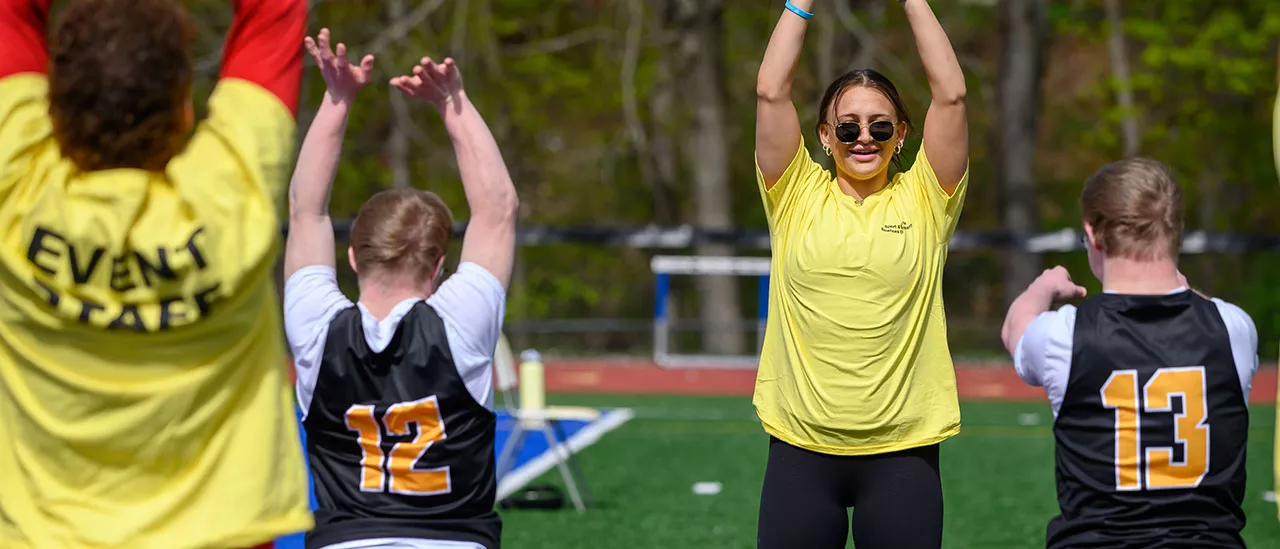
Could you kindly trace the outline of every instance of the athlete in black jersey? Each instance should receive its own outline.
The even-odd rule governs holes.
[[[1165,165],[1139,157],[1106,165],[1086,182],[1081,202],[1091,270],[1102,283],[1103,294],[1050,312],[1051,305],[1086,295],[1061,266],[1046,271],[1011,305],[1002,335],[1020,376],[1029,384],[1044,387],[1055,415],[1056,473],[1060,514],[1047,525],[1048,548],[1168,548],[1245,547],[1239,533],[1244,527],[1245,452],[1248,430],[1247,396],[1258,363],[1256,330],[1250,317],[1235,305],[1191,291],[1176,266],[1183,232],[1183,193]]]
[[[359,280],[359,303],[352,303],[337,289],[333,229],[328,213],[328,198],[338,162],[349,109],[356,93],[368,83],[374,59],[367,56],[358,67],[349,64],[342,43],[332,52],[327,29],[314,41],[307,39],[307,48],[319,65],[329,89],[303,144],[290,192],[290,225],[286,253],[285,323],[297,374],[297,392],[307,435],[307,450],[317,498],[316,527],[305,536],[308,549],[365,549],[383,547],[426,549],[493,549],[499,546],[502,524],[494,508],[495,492],[492,357],[499,336],[514,252],[515,191],[494,138],[464,92],[459,71],[450,58],[439,64],[424,58],[411,75],[390,81],[407,95],[435,104],[452,139],[471,215],[457,272],[439,284],[453,229],[452,214],[438,196],[421,190],[399,189],[376,194],[362,207],[352,228],[348,259]]]

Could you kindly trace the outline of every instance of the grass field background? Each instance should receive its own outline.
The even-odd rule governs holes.
[[[677,548],[754,548],[759,493],[767,452],[767,438],[755,417],[749,398],[592,395],[550,395],[548,403],[633,408],[637,416],[580,454],[583,472],[592,497],[592,507],[581,516],[569,507],[557,511],[504,510],[503,546],[514,549]],[[944,547],[959,549],[1043,548],[1045,523],[1056,513],[1051,412],[1046,403],[967,402],[962,404],[962,433],[941,445],[945,506]],[[1250,549],[1280,549],[1280,529],[1275,504],[1263,500],[1263,493],[1272,489],[1275,408],[1256,405],[1252,408],[1248,457],[1248,488],[1244,506],[1249,520],[1244,535]],[[695,482],[719,481],[724,487],[717,495],[696,495],[692,489]],[[555,469],[534,482],[560,484]]]

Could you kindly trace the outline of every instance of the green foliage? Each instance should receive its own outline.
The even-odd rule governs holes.
[[[1121,155],[1121,122],[1136,115],[1142,132],[1142,153],[1170,164],[1187,191],[1187,229],[1276,233],[1280,224],[1271,211],[1280,199],[1270,143],[1272,102],[1276,92],[1276,37],[1280,35],[1280,3],[1273,0],[1121,1],[1135,107],[1133,113],[1119,109],[1107,51],[1107,25],[1101,0],[1050,3],[1053,34],[1046,66],[1036,162],[1041,228],[1078,227],[1080,185],[1092,171]],[[633,142],[624,109],[624,62],[628,30],[636,23],[625,0],[450,0],[400,37],[386,40],[394,26],[387,0],[317,2],[309,29],[327,26],[359,56],[369,44],[381,41],[375,83],[404,72],[421,56],[457,59],[470,93],[496,135],[522,197],[522,222],[532,224],[642,226],[657,219],[658,194],[642,176],[648,157]],[[523,248],[510,302],[512,319],[607,317],[648,318],[652,304],[647,252],[583,246]],[[694,120],[686,95],[690,53],[681,49],[679,38],[689,27],[672,14],[675,2],[645,0],[642,4],[641,41],[634,77],[637,114],[650,142],[662,136],[673,144],[677,176],[668,192],[676,222],[692,223],[692,158],[686,145]],[[997,10],[972,3],[932,2],[958,53],[968,78],[971,158],[969,194],[960,226],[963,231],[1000,228],[1002,198],[995,184],[997,99],[994,94],[1001,42]],[[761,228],[765,223],[754,180],[755,79],[759,61],[782,9],[773,3],[725,2],[721,16],[723,97],[733,193],[728,197],[738,226]],[[352,217],[367,196],[392,184],[387,145],[394,121],[389,87],[375,84],[363,93],[353,116],[332,205],[335,218]],[[1205,290],[1238,303],[1254,316],[1263,342],[1280,340],[1280,260],[1267,256],[1185,258],[1187,274]],[[929,89],[905,18],[894,2],[861,2],[855,15],[874,41],[873,65],[894,80],[918,123],[905,157],[914,158],[928,105]],[[945,283],[951,326],[986,326],[1002,317],[1003,273],[998,253],[953,256]],[[432,108],[410,103],[412,184],[440,193],[462,221],[468,216],[450,142]],[[230,1],[187,0],[201,27],[195,44],[203,70],[195,93],[207,97],[230,16]],[[811,152],[818,150],[811,130],[825,82],[816,74],[816,33],[811,28],[792,91]],[[301,137],[324,89],[318,74],[310,66],[305,74]],[[985,338],[952,341],[958,354],[1000,348]],[[1081,253],[1047,259],[1068,264],[1078,279],[1091,280]],[[670,113],[654,112],[652,100],[666,90],[674,94]],[[818,3],[823,17],[836,17],[832,2]],[[405,12],[418,10],[420,1],[403,0]],[[1260,345],[1264,356],[1275,356],[1276,345]],[[839,63],[849,63],[857,52],[841,52]],[[744,314],[755,310],[744,296]]]
[[[1095,108],[1102,122],[1079,134],[1081,144],[1117,158],[1121,149],[1120,126],[1123,117],[1136,116],[1142,128],[1142,154],[1169,164],[1187,192],[1187,230],[1275,233],[1280,225],[1271,213],[1279,198],[1270,138],[1277,78],[1276,37],[1280,35],[1280,3],[1267,0],[1230,0],[1218,2],[1122,2],[1124,29],[1136,106],[1134,113],[1123,112],[1113,99],[1118,83],[1111,77],[1105,55],[1107,31],[1100,4],[1063,14],[1056,23],[1061,36],[1080,40],[1099,54],[1104,76],[1086,88],[1077,101],[1083,119]],[[1242,305],[1255,319],[1262,342],[1280,339],[1280,302],[1275,298],[1274,284],[1280,277],[1280,263],[1270,256],[1259,254],[1246,257],[1184,258],[1184,271],[1204,290]],[[1259,345],[1265,357],[1275,357],[1275,345]],[[1097,166],[1081,169],[1080,178]]]

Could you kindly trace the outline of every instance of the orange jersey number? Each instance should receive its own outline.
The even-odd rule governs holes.
[[[1115,474],[1117,490],[1196,488],[1207,474],[1209,463],[1209,433],[1205,373],[1203,367],[1159,368],[1139,393],[1137,370],[1114,371],[1101,390],[1103,406],[1115,410]],[[1173,412],[1173,396],[1181,397],[1183,410],[1175,415],[1174,443],[1183,447],[1183,460],[1174,462],[1174,448],[1170,446],[1141,448],[1141,413]]]
[[[394,404],[387,409],[380,421],[375,417],[373,405],[352,405],[345,414],[348,429],[357,433],[362,455],[361,464],[361,490],[367,492],[389,492],[407,495],[436,495],[449,493],[451,488],[449,467],[419,469],[415,467],[434,443],[446,438],[445,428],[439,409],[437,398],[433,396],[419,400]],[[408,436],[413,434],[410,424],[417,426],[417,432],[412,441],[396,443],[392,446],[389,459],[382,450],[382,430],[393,436]]]

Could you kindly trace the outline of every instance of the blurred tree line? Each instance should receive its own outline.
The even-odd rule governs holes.
[[[469,93],[493,129],[520,192],[523,223],[553,225],[763,227],[765,222],[754,180],[753,145],[756,71],[771,31],[784,9],[780,0],[313,0],[311,34],[327,25],[352,53],[377,55],[376,80],[383,82],[409,69],[421,56],[458,61]],[[1135,153],[1171,164],[1187,192],[1187,229],[1276,234],[1277,177],[1270,135],[1276,90],[1280,3],[1273,0],[1158,1],[1150,0],[938,0],[930,2],[951,38],[968,78],[972,184],[959,229],[1047,230],[1079,226],[1078,196],[1084,179],[1103,164]],[[633,350],[646,344],[653,297],[650,251],[577,245],[522,247],[508,305],[508,330],[520,333],[550,319],[638,319],[636,332],[595,333],[577,342],[595,352]],[[436,191],[463,221],[468,216],[451,146],[432,107],[406,102],[387,85],[367,87],[353,116],[332,203],[335,219],[351,218],[366,198],[381,188],[408,185]],[[904,16],[897,0],[821,0],[817,3],[793,93],[811,151],[818,152],[812,132],[822,91],[833,78],[852,67],[874,67],[896,82],[918,126],[929,103],[928,87]],[[952,253],[944,282],[953,350],[958,356],[997,353],[1004,307],[1043,267],[1062,263],[1093,292],[1099,291],[1082,252],[1038,256],[1004,252]],[[1273,253],[1184,255],[1183,271],[1201,290],[1243,305],[1257,323],[1263,357],[1275,358],[1280,330],[1280,260]],[[751,340],[732,323],[755,313],[754,280],[704,278],[677,282],[676,315],[711,327],[703,349],[750,352]],[[200,22],[198,98],[206,95],[217,69],[219,45],[232,16],[227,0],[186,0]],[[299,135],[304,134],[324,84],[308,62]],[[722,255],[762,253],[713,247],[689,252]],[[918,128],[906,146],[909,158],[920,145]]]

